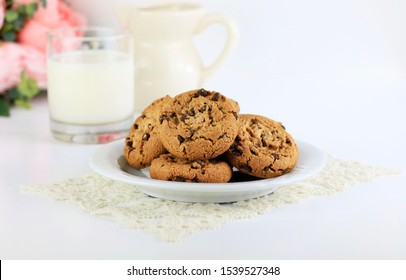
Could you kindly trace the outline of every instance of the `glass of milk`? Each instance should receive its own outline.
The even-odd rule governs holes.
[[[128,31],[110,28],[90,27],[79,27],[77,28],[63,28],[51,31],[48,35],[47,48],[48,97],[51,131],[56,139],[70,142],[94,144],[107,142],[127,136],[134,117],[134,82],[133,49],[132,34]]]

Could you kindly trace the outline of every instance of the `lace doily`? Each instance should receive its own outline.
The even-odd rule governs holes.
[[[398,174],[402,171],[372,166],[358,162],[341,160],[328,156],[327,164],[321,172],[311,178],[292,185],[284,186],[278,189],[273,193],[259,198],[225,204],[211,203],[191,203],[170,201],[151,197],[141,192],[134,186],[109,179],[95,173],[53,184],[43,185],[25,185],[20,188],[25,192],[36,193],[60,201],[77,206],[89,214],[99,217],[107,217],[121,224],[127,228],[147,231],[154,234],[163,240],[169,242],[181,241],[187,235],[205,230],[217,229],[222,225],[240,219],[252,218],[265,213],[277,207],[299,202],[312,197],[328,195],[343,191],[353,185],[370,181],[381,176]]]

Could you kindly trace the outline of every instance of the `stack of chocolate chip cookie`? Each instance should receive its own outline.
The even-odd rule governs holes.
[[[150,178],[172,181],[218,183],[228,182],[232,176],[232,165],[243,173],[262,178],[270,178],[282,175],[291,171],[298,160],[298,150],[293,138],[286,131],[283,125],[268,118],[256,115],[238,114],[240,109],[238,103],[215,91],[208,91],[204,89],[198,89],[179,94],[173,98],[166,96],[155,101],[143,111],[141,116],[136,119],[125,142],[124,155],[130,166],[139,169],[150,166]]]

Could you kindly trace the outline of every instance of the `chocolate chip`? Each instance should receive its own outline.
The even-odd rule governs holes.
[[[178,176],[177,175],[174,179],[173,177],[173,181],[182,182],[186,182],[186,178]]]
[[[132,147],[133,143],[133,141],[126,141],[126,145],[130,147]]]
[[[263,147],[266,147],[267,145],[266,140],[265,142],[265,138],[261,138],[261,142]]]
[[[196,177],[192,179],[192,182],[196,183],[200,182],[199,181]]]
[[[165,116],[164,114],[160,116],[159,119],[160,124],[162,124],[165,119],[168,120],[166,116],[166,114]]]
[[[238,119],[238,114],[235,112],[233,112],[233,113],[235,117],[237,121]]]
[[[183,143],[185,140],[185,138],[179,135],[177,137],[180,143]]]
[[[142,140],[147,141],[149,140],[150,136],[150,134],[149,133],[145,133],[142,137]]]
[[[138,124],[134,124],[134,129],[138,129],[139,125],[138,127]]]
[[[204,106],[199,109],[199,112],[202,113],[206,111],[207,107],[207,106],[205,103]]]
[[[177,117],[176,113],[172,113],[170,116],[170,120],[176,125],[178,125],[179,122]]]
[[[276,172],[275,169],[274,169],[270,166],[268,166],[264,168],[263,171],[267,172],[272,171],[272,172]]]
[[[143,113],[140,117],[143,119],[147,118],[146,117],[145,113],[144,115]]]
[[[242,151],[238,149],[234,148],[230,148],[231,152],[234,156],[241,156],[242,155]]]
[[[193,129],[190,129],[188,130],[189,134],[188,138],[190,139],[195,135],[193,134],[197,131]]]
[[[185,114],[183,114],[180,116],[180,120],[183,122],[185,122],[185,120],[189,117]]]
[[[200,96],[207,97],[210,93],[204,89],[202,89],[204,88],[201,89],[196,93]]]
[[[278,160],[280,157],[280,155],[276,153],[272,153],[271,155],[273,156],[275,160]]]
[[[251,154],[258,155],[258,152],[252,149],[250,149]]]
[[[217,92],[215,92],[214,95],[213,95],[211,100],[216,101],[220,100],[219,99],[219,93]]]
[[[147,128],[148,126],[148,130],[149,128],[150,130],[154,127],[153,126],[152,124],[148,124]]]
[[[209,118],[211,123],[215,122],[214,121],[214,118],[210,110],[209,111]]]
[[[240,136],[238,134],[235,139],[235,142],[240,142],[241,140]]]
[[[191,97],[196,98],[200,96],[207,97],[210,93],[204,89],[203,88],[199,90],[195,93],[193,93],[195,94]]]
[[[243,165],[238,168],[241,169],[247,172],[252,172],[252,168],[250,166],[246,165]]]
[[[193,107],[186,113],[190,116],[195,116],[195,108]]]
[[[287,168],[285,169],[281,169],[277,170],[282,172],[282,175],[285,174],[289,173],[291,170],[291,168]]]

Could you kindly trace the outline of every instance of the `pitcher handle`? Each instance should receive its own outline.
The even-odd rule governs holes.
[[[203,31],[209,26],[216,23],[223,25],[226,29],[227,34],[227,38],[225,43],[223,49],[214,62],[210,65],[206,67],[203,67],[200,79],[200,85],[203,85],[206,81],[221,65],[229,55],[235,46],[237,42],[238,36],[238,29],[235,24],[233,20],[226,16],[222,14],[218,13],[208,13],[202,17],[195,30],[195,34],[201,33]]]

